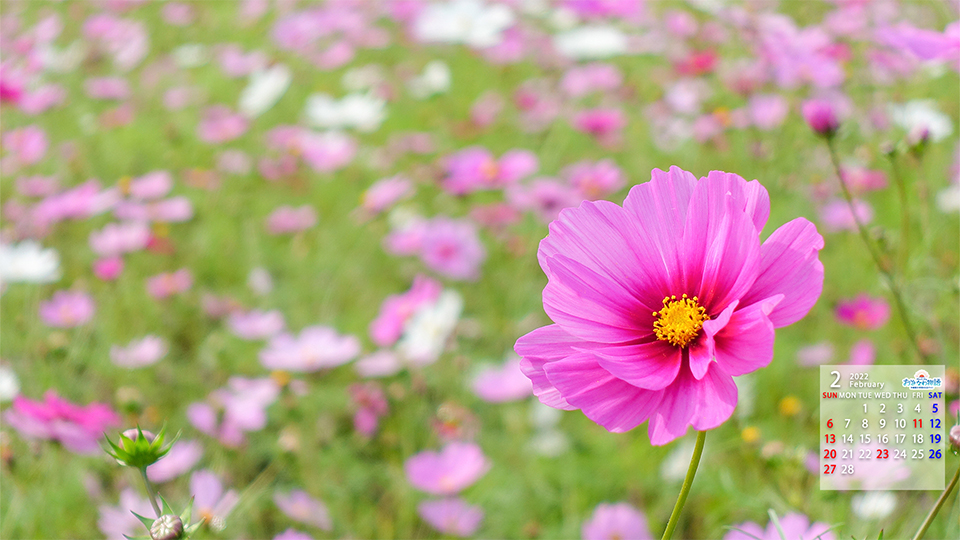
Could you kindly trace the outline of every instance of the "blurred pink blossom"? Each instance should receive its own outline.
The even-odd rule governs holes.
[[[383,391],[378,384],[372,382],[368,383],[356,383],[349,386],[348,391],[352,404],[356,409],[354,416],[354,429],[366,437],[372,437],[378,428],[379,418],[388,413],[389,406]]]
[[[611,504],[606,502],[598,505],[589,519],[583,523],[581,534],[583,540],[608,540],[616,538],[643,540],[652,540],[648,525],[644,515],[630,504],[626,503]]]
[[[448,278],[460,280],[476,280],[480,274],[479,269],[486,257],[486,252],[480,240],[475,226],[466,220],[455,220],[443,217],[434,217],[429,223],[421,239],[420,256],[426,266]]]
[[[849,365],[874,365],[876,354],[876,348],[873,342],[869,339],[865,338],[857,342],[851,347],[849,359],[847,363]]]
[[[861,330],[877,330],[886,324],[890,316],[890,307],[886,300],[881,297],[873,297],[864,293],[862,293],[852,299],[838,301],[834,311],[838,321]]]
[[[124,267],[124,263],[122,258],[118,256],[112,256],[105,258],[99,259],[93,263],[93,274],[99,279],[105,281],[111,281],[117,279],[122,272]]]
[[[428,277],[417,274],[410,289],[404,293],[388,296],[382,304],[378,316],[370,323],[369,334],[373,342],[379,346],[384,347],[394,344],[401,336],[406,323],[420,307],[436,301],[442,290],[442,284]]]
[[[872,191],[881,190],[887,187],[887,180],[886,173],[881,170],[871,170],[864,167],[852,166],[843,166],[841,169],[841,174],[851,192],[855,194],[860,194]]]
[[[2,143],[3,149],[8,155],[4,162],[10,159],[16,168],[36,163],[44,157],[48,147],[47,137],[43,129],[34,125],[24,127],[5,132],[2,137]]]
[[[231,141],[243,135],[249,128],[249,120],[242,114],[233,112],[230,108],[223,105],[216,105],[206,109],[203,119],[198,126],[197,135],[202,141],[213,144],[218,144]]]
[[[194,20],[195,15],[193,8],[190,4],[182,2],[169,2],[164,4],[161,10],[161,14],[164,21],[169,24],[175,26],[189,26]]]
[[[482,147],[470,147],[445,157],[443,164],[447,174],[442,184],[444,189],[456,195],[464,195],[478,190],[500,188],[510,185],[535,172],[539,168],[537,156],[528,150],[512,150],[505,153],[499,160],[495,160],[490,152]]]
[[[433,495],[453,495],[472,485],[490,469],[491,465],[479,446],[473,443],[461,442],[450,442],[439,452],[423,451],[407,459],[404,466],[407,478],[415,488]]]
[[[43,197],[55,194],[60,188],[60,184],[57,176],[43,176],[38,175],[27,177],[19,177],[16,181],[16,188],[19,193],[28,197]]]
[[[571,67],[564,75],[560,82],[560,88],[567,95],[575,98],[584,96],[594,92],[610,92],[620,87],[623,81],[622,73],[615,65],[602,63],[593,63],[582,66]]]
[[[354,366],[357,373],[363,377],[387,377],[400,372],[404,366],[397,354],[391,350],[383,349],[359,359],[355,362]]]
[[[131,180],[129,187],[129,191],[130,197],[140,200],[156,199],[167,195],[173,187],[173,179],[170,173],[165,170],[160,170],[151,172]]]
[[[94,301],[90,295],[81,291],[66,291],[62,290],[56,292],[50,300],[40,303],[39,314],[44,323],[48,326],[59,328],[70,328],[80,326],[88,322],[92,319],[95,309]]]
[[[128,368],[135,368],[147,366],[154,364],[166,355],[169,349],[168,345],[164,339],[158,336],[148,335],[138,340],[134,340],[124,347],[113,345],[110,349],[110,357],[112,362],[116,365]]]
[[[235,311],[228,316],[227,323],[231,331],[240,338],[248,340],[258,340],[272,337],[282,331],[285,326],[284,318],[281,312],[277,310],[266,311],[252,310],[247,312]]]
[[[200,460],[203,454],[203,447],[198,441],[190,440],[179,440],[165,456],[155,463],[147,467],[147,476],[151,481],[160,483],[169,481],[178,477],[192,469]]]
[[[13,398],[12,406],[5,412],[3,417],[6,423],[27,439],[43,439],[57,441],[74,453],[89,455],[100,454],[102,450],[98,442],[103,436],[104,431],[119,426],[121,419],[107,404],[94,403],[84,406],[74,404],[61,398],[51,389],[44,394],[44,401],[34,401],[19,395]]]
[[[260,352],[260,363],[268,369],[300,372],[311,372],[335,367],[346,363],[355,358],[360,353],[361,347],[359,340],[353,335],[340,335],[332,328],[324,326],[305,327],[296,338],[289,334],[281,334],[272,338],[265,349]]]
[[[65,88],[57,84],[44,84],[33,89],[22,95],[19,100],[18,105],[21,111],[29,115],[34,115],[39,114],[55,106],[62,104],[67,99],[67,93]]]
[[[218,58],[222,71],[228,76],[234,78],[244,77],[267,66],[269,61],[265,53],[261,51],[253,51],[249,53],[244,53],[240,47],[233,44],[222,46],[218,54]]]
[[[227,387],[216,390],[209,395],[209,402],[195,402],[187,408],[187,416],[192,425],[202,432],[215,437],[224,445],[235,447],[244,443],[245,439],[244,433],[263,429],[267,423],[266,408],[279,397],[280,388],[272,378],[249,379],[235,376],[229,379]],[[218,419],[219,411],[222,411],[222,420]]]
[[[602,144],[614,144],[618,142],[622,131],[628,121],[621,109],[615,108],[596,108],[582,111],[574,115],[572,124],[575,129],[593,136]]]
[[[224,526],[227,517],[240,500],[239,494],[233,489],[224,492],[222,483],[219,477],[207,468],[192,473],[190,480],[190,492],[193,497],[193,507],[198,516],[203,517],[208,524],[215,528],[220,528]]]
[[[298,139],[300,153],[304,162],[317,172],[331,172],[344,167],[352,161],[357,151],[357,143],[353,138],[345,134],[333,131],[320,133],[309,130],[303,130]]]
[[[806,346],[798,350],[796,354],[797,361],[801,366],[808,367],[812,367],[830,363],[834,355],[834,347],[829,341],[822,342]]]
[[[508,202],[519,210],[530,211],[534,212],[543,223],[549,223],[557,218],[563,209],[579,205],[584,199],[582,194],[575,188],[568,184],[552,178],[539,177],[532,180],[526,185],[519,185],[508,189],[506,194]]]
[[[843,199],[835,198],[828,201],[820,208],[819,213],[820,219],[823,224],[825,230],[829,232],[835,232],[844,230],[851,231],[856,231],[857,227],[853,212],[851,212],[850,205]],[[860,222],[865,225],[871,222],[873,218],[873,210],[869,203],[860,199],[853,199],[853,207]]]
[[[470,112],[470,117],[474,125],[483,128],[488,126],[494,123],[501,112],[504,106],[503,98],[498,93],[491,91],[487,91],[476,99],[471,107]]]
[[[500,367],[489,367],[478,374],[474,379],[471,386],[474,393],[485,401],[492,403],[499,403],[520,400],[533,395],[532,383],[523,373],[520,367],[520,358],[515,356],[507,359]]]
[[[132,488],[128,487],[122,490],[119,496],[119,504],[115,506],[103,504],[98,507],[99,516],[97,524],[100,531],[108,540],[126,540],[126,538],[143,532],[144,526],[133,513],[145,516],[151,516],[154,511],[151,503]]]
[[[287,492],[277,491],[274,495],[274,502],[281,511],[289,517],[301,523],[314,526],[325,531],[332,531],[332,524],[329,512],[325,504],[310,496],[307,492],[298,489]]]
[[[252,165],[250,156],[246,153],[240,150],[231,149],[225,151],[218,155],[217,162],[217,169],[223,172],[240,175],[245,175],[250,172]]]
[[[192,287],[193,283],[193,278],[191,273],[186,267],[171,273],[162,273],[147,279],[147,292],[154,298],[158,300],[165,299],[176,294],[184,292]]]
[[[138,251],[146,248],[151,235],[150,227],[145,223],[140,221],[109,223],[100,230],[91,232],[89,239],[89,245],[94,252],[102,257],[112,257],[126,253]]]
[[[482,521],[484,514],[480,507],[470,505],[459,498],[444,498],[446,499],[422,501],[417,507],[418,513],[422,519],[428,523],[441,534],[462,537],[473,536]]]
[[[410,180],[400,174],[395,176],[381,179],[372,184],[361,196],[361,207],[367,212],[374,215],[378,214],[391,207],[398,201],[412,194],[413,190],[413,185]]]
[[[750,97],[747,105],[752,124],[761,130],[767,131],[773,129],[782,125],[789,111],[789,106],[786,100],[780,94],[755,94]]]
[[[266,225],[269,233],[275,235],[299,232],[314,227],[317,223],[317,215],[315,210],[310,205],[304,205],[298,208],[294,208],[290,206],[283,206],[279,207],[268,216]]]
[[[95,78],[88,78],[85,82],[85,89],[88,96],[93,99],[108,100],[119,100],[126,99],[130,94],[130,88],[127,80],[121,77],[97,77]]]
[[[801,109],[802,115],[812,130],[817,134],[827,136],[832,135],[839,127],[839,123],[838,114],[834,106],[830,101],[819,99],[812,99],[803,102]]]
[[[580,197],[585,200],[596,200],[609,196],[624,186],[623,172],[611,159],[604,159],[596,162],[582,161],[566,167],[561,173],[578,192]]]

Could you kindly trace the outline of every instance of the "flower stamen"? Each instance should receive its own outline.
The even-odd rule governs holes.
[[[653,312],[653,316],[658,318],[654,323],[654,331],[658,340],[667,341],[673,345],[681,347],[685,347],[697,337],[703,326],[703,322],[711,318],[706,314],[704,307],[700,306],[696,296],[690,298],[684,293],[679,299],[674,295],[663,298],[663,306],[661,310]]]

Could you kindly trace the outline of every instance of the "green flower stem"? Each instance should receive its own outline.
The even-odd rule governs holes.
[[[146,474],[146,467],[142,467],[139,469],[150,501],[156,514],[157,519],[163,514],[157,502],[157,495],[153,487]]]
[[[948,497],[956,486],[960,477],[960,467],[958,467],[957,471],[950,482],[942,493],[934,506],[924,521],[916,534],[913,538],[913,540],[920,540],[924,535]]]
[[[898,259],[899,265],[901,272],[905,272],[909,241],[909,225],[910,221],[906,187],[905,182],[900,170],[896,155],[889,154],[893,175],[897,186],[899,199],[901,210],[901,228]]]
[[[851,193],[842,175],[832,137],[827,137],[826,140],[832,162],[844,196],[861,237],[875,264],[887,283],[892,295],[905,331],[910,342],[918,354],[921,361],[926,360],[927,355],[920,346],[916,333],[909,319],[906,308],[899,285],[890,271],[883,262],[879,253],[871,240],[865,227],[856,213]]]
[[[679,521],[679,517],[688,495],[698,468],[702,453],[705,439],[706,431],[699,431],[697,437],[696,443],[692,458],[678,498],[662,537],[662,540],[667,540],[671,538],[676,528]]]

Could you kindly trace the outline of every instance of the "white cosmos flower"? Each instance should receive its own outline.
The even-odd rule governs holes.
[[[241,92],[238,109],[247,117],[254,118],[272,108],[287,90],[290,85],[292,78],[291,70],[283,64],[278,64],[271,67],[251,73],[247,87]]]
[[[450,89],[451,83],[451,73],[449,67],[445,62],[439,60],[435,60],[430,62],[426,65],[422,74],[415,77],[408,81],[408,87],[412,95],[418,99],[425,99],[436,94],[446,93]]]
[[[331,129],[354,128],[360,131],[367,132],[376,131],[386,116],[384,100],[369,93],[352,93],[338,100],[326,94],[315,94],[308,97],[306,105],[306,116],[311,123],[319,127]]]
[[[397,350],[406,361],[413,365],[426,365],[435,362],[441,354],[448,339],[456,326],[463,308],[463,299],[457,292],[450,290],[444,290],[436,302],[422,306],[414,314],[405,324],[404,333],[397,345]]]
[[[191,43],[182,45],[172,50],[171,53],[177,66],[181,68],[191,68],[203,66],[209,62],[209,53],[206,45],[199,43]]]
[[[15,245],[0,244],[0,282],[8,283],[17,282],[42,283],[54,282],[60,279],[60,266],[58,252],[52,248],[44,249],[37,243],[33,241],[25,241]]]
[[[929,131],[930,140],[936,142],[948,137],[953,133],[952,120],[938,109],[935,101],[931,99],[912,100],[903,104],[890,104],[888,107],[892,121],[910,133],[925,128]]]
[[[3,365],[0,365],[0,403],[10,401],[19,394],[20,386],[19,381],[14,371],[7,366]]]
[[[563,55],[573,59],[598,59],[607,58],[627,53],[627,36],[617,28],[605,25],[596,25],[580,27],[554,35],[553,42],[555,49]]]
[[[897,503],[896,497],[892,492],[884,491],[868,491],[859,493],[852,498],[851,503],[852,509],[855,515],[864,520],[878,519],[882,519],[888,516],[895,510]]]
[[[947,213],[957,212],[960,211],[960,185],[953,184],[942,190],[937,194],[936,201],[938,207],[942,212]]]
[[[421,11],[414,24],[414,34],[421,42],[463,43],[473,47],[484,48],[499,44],[502,40],[502,32],[514,24],[515,16],[508,6],[500,4],[488,5],[478,0],[452,0],[448,2],[430,4]]]

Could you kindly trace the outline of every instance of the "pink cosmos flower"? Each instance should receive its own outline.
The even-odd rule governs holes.
[[[798,350],[796,354],[796,358],[799,365],[806,367],[812,367],[832,362],[834,354],[834,348],[831,343],[826,341],[806,346]]]
[[[231,44],[222,47],[218,55],[218,59],[221,68],[225,74],[229,77],[237,78],[247,76],[254,72],[266,68],[269,60],[265,53],[261,51],[254,51],[245,54],[239,46]]]
[[[157,336],[149,335],[137,340],[132,341],[125,347],[111,346],[110,353],[111,360],[114,364],[122,367],[131,368],[143,367],[151,365],[157,362],[167,354],[169,348],[165,340]]]
[[[758,181],[748,182],[736,174],[714,171],[698,181],[692,174],[673,166],[669,173],[655,169],[650,182],[634,186],[621,207],[605,201],[587,202],[562,212],[539,247],[538,258],[549,280],[543,294],[545,311],[555,323],[520,337],[515,347],[525,374],[533,380],[534,392],[544,404],[563,409],[581,409],[587,417],[613,432],[628,431],[649,419],[648,434],[653,445],[663,445],[685,434],[691,425],[697,430],[714,429],[729,418],[738,401],[734,378],[768,365],[773,356],[774,329],[797,322],[812,308],[822,291],[823,267],[817,256],[824,243],[813,224],[800,217],[775,230],[761,246],[759,235],[771,211],[768,194]]]
[[[272,337],[282,331],[285,326],[283,314],[277,310],[266,311],[253,310],[246,312],[235,311],[228,316],[227,323],[231,331],[238,337],[248,340],[258,340]]]
[[[384,300],[377,318],[372,321],[369,328],[369,334],[373,342],[380,347],[386,347],[395,343],[400,337],[407,322],[421,306],[435,302],[439,297],[443,286],[438,282],[428,277],[418,274],[414,279],[411,289],[404,293],[390,296]]]
[[[43,197],[55,194],[60,190],[60,184],[57,176],[43,176],[38,175],[27,177],[19,177],[16,181],[16,188],[19,193],[28,197]]]
[[[45,154],[48,147],[48,141],[44,130],[40,127],[31,125],[3,133],[2,144],[4,151],[8,153],[16,167],[34,164],[41,160]]]
[[[502,366],[489,368],[479,373],[474,379],[471,386],[474,393],[486,402],[499,403],[520,400],[532,395],[531,381],[525,376],[520,366],[520,358],[509,358]]]
[[[153,507],[149,501],[132,488],[126,488],[119,494],[119,503],[116,507],[105,504],[100,505],[98,509],[99,515],[97,523],[100,531],[109,540],[124,540],[128,537],[144,532],[144,526],[133,513],[139,514],[143,516],[153,516]]]
[[[129,193],[131,198],[141,200],[157,199],[165,196],[169,193],[173,186],[173,179],[170,173],[164,170],[153,171],[131,180],[129,187]]]
[[[80,326],[90,321],[95,311],[95,305],[91,296],[81,291],[57,291],[50,300],[41,303],[39,309],[39,315],[46,325],[57,328],[70,328]]]
[[[520,185],[509,187],[506,193],[508,202],[519,210],[529,210],[538,216],[541,221],[548,223],[556,219],[563,209],[577,205],[585,199],[580,191],[574,187],[555,179],[544,177],[539,177],[530,181],[528,185]]]
[[[756,94],[750,97],[748,104],[748,111],[753,125],[762,130],[771,130],[781,125],[784,121],[789,111],[789,106],[785,98],[778,94]]]
[[[154,298],[160,300],[184,292],[193,286],[193,278],[191,273],[188,268],[184,268],[171,273],[162,273],[152,277],[147,280],[147,292]]]
[[[209,403],[199,402],[191,404],[187,409],[187,416],[192,425],[200,431],[217,438],[225,445],[232,447],[240,446],[245,440],[244,432],[259,431],[267,425],[266,408],[279,397],[280,388],[272,378],[249,379],[237,376],[229,378],[227,387],[216,390],[209,395]],[[222,410],[222,422],[217,416]]]
[[[855,167],[843,166],[841,169],[841,175],[852,193],[857,194],[865,193],[871,191],[881,190],[887,187],[887,180],[885,172],[881,170],[872,170],[861,167]]]
[[[269,369],[299,372],[311,372],[335,367],[346,363],[359,355],[361,348],[360,342],[355,336],[338,334],[333,328],[322,326],[311,326],[303,329],[297,338],[287,333],[274,337],[260,354],[260,361],[263,366]]]
[[[180,2],[169,2],[164,4],[161,10],[161,14],[165,22],[174,26],[188,26],[194,21],[194,11],[192,6],[186,3]]]
[[[422,519],[428,523],[439,532],[445,535],[452,535],[460,537],[467,537],[473,535],[478,528],[484,516],[482,509],[476,506],[470,505],[459,498],[447,498],[439,500],[422,501],[417,507],[418,513]]]
[[[147,476],[152,482],[163,483],[174,479],[184,474],[190,470],[199,462],[203,455],[203,446],[196,440],[179,440],[167,454],[158,461],[147,468]]]
[[[93,263],[93,272],[96,277],[104,281],[111,281],[117,279],[122,272],[124,267],[124,262],[122,258],[118,256],[106,257],[108,258],[99,259]]]
[[[358,145],[355,139],[348,135],[334,131],[320,133],[304,129],[298,138],[299,151],[304,162],[316,172],[332,172],[347,166],[353,159],[357,153]]]
[[[819,135],[828,136],[834,134],[839,127],[839,121],[838,116],[833,104],[830,101],[814,99],[805,101],[801,107],[801,112],[805,120],[813,131]]]
[[[539,166],[537,157],[531,151],[521,150],[512,150],[505,153],[499,160],[495,160],[489,151],[481,147],[470,147],[446,157],[443,164],[447,175],[442,184],[443,188],[453,194],[462,195],[483,189],[503,188],[535,172]]]
[[[222,105],[217,105],[207,109],[203,118],[198,126],[197,134],[201,141],[213,144],[218,144],[231,141],[243,135],[249,127],[249,122],[245,116],[239,113],[235,113],[227,107]]]
[[[582,540],[611,540],[620,539],[653,540],[644,515],[628,503],[609,504],[604,503],[598,505],[590,519],[585,522],[582,527]]]
[[[863,339],[852,345],[850,352],[850,357],[847,363],[849,365],[874,365],[876,354],[876,348],[870,339]]]
[[[560,88],[567,95],[575,98],[584,96],[594,92],[605,92],[615,90],[623,83],[623,76],[619,69],[614,65],[602,63],[594,63],[583,66],[576,66],[569,69],[564,75],[560,82]]]
[[[434,217],[429,223],[421,238],[420,255],[422,260],[427,267],[449,278],[459,280],[476,280],[479,276],[479,268],[486,257],[486,252],[478,236],[476,228],[471,222],[463,220],[455,220],[443,217]]]
[[[473,484],[488,471],[491,465],[479,447],[475,443],[451,442],[446,445],[441,452],[423,451],[407,459],[404,468],[408,479],[415,488],[434,495],[454,495]]]
[[[835,315],[840,322],[861,330],[877,330],[886,324],[890,316],[890,307],[886,300],[881,297],[872,297],[864,293],[859,295],[853,299],[838,301],[835,310]]]
[[[46,84],[37,87],[20,97],[18,104],[22,112],[31,115],[39,114],[55,106],[62,104],[67,98],[67,90],[58,84]],[[0,93],[2,93],[2,88],[0,88]]]
[[[574,117],[572,123],[575,129],[593,136],[602,144],[613,144],[619,141],[620,135],[628,120],[620,109],[610,108],[598,108],[579,112]]]
[[[356,431],[367,437],[371,437],[376,431],[380,418],[388,412],[389,406],[382,388],[377,383],[356,383],[349,386],[348,390],[353,406],[357,408],[354,418],[354,427]]]
[[[374,215],[378,214],[391,207],[398,201],[410,195],[413,190],[413,186],[410,180],[400,175],[379,180],[369,187],[361,196],[361,207],[367,212]]]
[[[583,200],[596,200],[607,196],[620,189],[624,184],[622,170],[611,159],[605,159],[593,163],[586,161],[579,162],[567,167],[561,172],[561,176],[568,179],[571,185],[576,188]]]
[[[106,430],[119,426],[121,419],[108,405],[100,403],[92,403],[86,406],[76,405],[59,397],[53,390],[48,390],[44,395],[44,401],[34,401],[19,395],[13,398],[12,406],[4,413],[3,419],[25,438],[54,440],[59,442],[70,451],[80,454],[91,455],[102,452],[98,442]]]
[[[393,375],[400,372],[405,365],[394,351],[383,349],[358,359],[354,366],[357,373],[364,377],[385,377]]]
[[[123,223],[108,223],[102,230],[91,232],[89,239],[90,246],[94,252],[102,257],[112,257],[126,253],[139,251],[146,248],[152,233],[149,227],[145,222],[136,221]]]
[[[121,77],[88,78],[85,83],[85,89],[88,96],[94,99],[107,100],[121,100],[127,98],[130,94],[130,88],[127,80]]]
[[[302,523],[314,526],[325,531],[329,531],[333,528],[328,509],[324,503],[311,497],[308,493],[302,490],[293,490],[288,493],[278,491],[274,495],[274,501],[278,508],[290,518]]]
[[[861,199],[853,199],[853,205],[854,211],[851,212],[850,206],[845,200],[838,198],[833,198],[825,203],[819,210],[819,218],[823,222],[824,228],[827,232],[850,231],[856,231],[857,227],[854,215],[858,218],[861,224],[867,224],[871,222],[873,218],[873,208],[869,203]]]
[[[301,531],[296,530],[292,528],[288,528],[281,533],[274,536],[272,540],[314,540],[313,537],[308,534]]]
[[[736,525],[733,530],[724,535],[723,540],[780,540],[784,538],[789,540],[810,539],[818,538],[822,540],[836,540],[836,536],[828,524],[821,522],[811,524],[807,516],[796,513],[790,513],[778,519],[783,535],[779,532],[777,527],[773,522],[769,523],[765,529],[753,522],[747,522]]]
[[[314,227],[317,223],[318,218],[315,210],[309,205],[303,205],[298,208],[284,205],[279,207],[267,217],[267,229],[269,233],[275,235],[299,232]]]
[[[190,480],[190,491],[194,499],[194,510],[199,517],[203,517],[208,524],[217,529],[222,528],[228,515],[240,500],[239,494],[233,489],[224,492],[222,482],[216,474],[206,468],[192,473]]]

